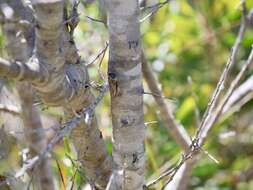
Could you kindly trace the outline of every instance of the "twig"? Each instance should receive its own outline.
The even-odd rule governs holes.
[[[173,98],[174,99],[164,96],[163,97],[160,93],[156,93],[143,91],[143,94],[146,95],[152,95],[152,96],[161,98],[166,99],[172,102],[176,103],[178,101],[176,100]]]
[[[105,21],[95,18],[88,16],[84,16],[87,18],[92,21],[104,24],[105,25],[106,25]]]
[[[236,88],[241,79],[245,74],[247,70],[253,63],[253,47],[252,50],[246,63],[241,70],[237,76],[233,81],[229,89],[219,105],[214,114],[214,115],[208,123],[203,128],[199,127],[196,133],[200,135],[195,137],[192,141],[191,148],[190,152],[183,154],[182,158],[175,167],[168,171],[164,173],[156,179],[147,184],[145,188],[143,189],[147,188],[146,189],[156,184],[165,177],[170,176],[169,180],[165,183],[164,187],[170,182],[174,179],[173,178],[178,171],[185,162],[190,159],[201,150],[202,151],[212,160],[216,163],[220,163],[217,160],[206,151],[202,149],[203,144],[208,132],[209,132],[211,128],[217,120],[222,112],[224,106]]]
[[[253,63],[253,46],[252,49],[248,59],[246,63],[245,63],[240,71],[236,77],[232,82],[227,92],[221,102],[218,106],[216,110],[212,114],[209,120],[207,120],[206,124],[202,129],[200,128],[197,133],[198,134],[200,135],[196,136],[196,138],[198,138],[202,140],[202,142],[200,141],[201,144],[205,139],[207,135],[211,128],[214,124],[220,117],[224,107],[235,90],[243,76],[244,76],[246,72]]]
[[[200,147],[196,144],[196,146],[195,147],[193,142],[192,146],[192,150],[188,153],[186,154],[182,154],[182,158],[181,159],[176,165],[176,166],[170,169],[159,176],[159,177],[152,181],[146,184],[147,185],[143,188],[146,189],[147,189],[151,187],[152,186],[153,186],[159,182],[159,181],[168,176],[170,176],[169,182],[168,180],[165,185],[166,186],[171,180],[172,182],[173,178],[182,165],[188,160],[192,158],[194,154],[198,151]]]
[[[101,71],[101,66],[105,56],[106,52],[108,48],[109,44],[110,43],[106,42],[106,45],[102,55],[102,57],[99,63],[99,64],[98,72],[100,77],[103,81],[107,81],[106,80],[102,72]]]
[[[226,116],[224,117],[228,117],[230,116],[236,112],[237,112],[247,103],[251,100],[253,99],[253,91],[248,93],[243,97],[241,97],[241,99],[233,105],[230,108],[229,106],[229,110],[227,109],[226,111],[224,106],[224,109],[223,107],[222,116],[220,117]],[[231,98],[233,96],[232,94]]]
[[[57,159],[57,157],[55,160],[57,165],[58,171],[59,171],[62,184],[63,184],[64,190],[66,190],[66,187],[63,175],[60,165]]]
[[[10,105],[0,104],[0,112],[4,112],[9,113],[16,116],[20,116],[20,108],[16,107],[18,106]]]
[[[185,150],[189,150],[189,145],[190,147],[191,142],[190,138],[183,126],[177,123],[171,111],[164,100],[163,96],[158,86],[158,83],[153,73],[151,68],[146,59],[145,56],[144,52],[142,52],[142,69],[143,75],[154,98],[160,110],[160,115],[162,120],[163,120],[166,127],[168,131],[179,145]]]
[[[245,97],[249,95],[249,94],[253,92],[253,75],[249,78],[235,90],[232,96],[231,96],[229,100],[225,106],[223,110],[223,114],[227,112],[232,107],[234,106],[232,105],[238,104],[236,103],[240,101]]]
[[[232,83],[226,94],[216,109],[215,108],[221,93],[224,87],[224,84],[227,78],[230,69],[234,64],[236,59],[236,55],[238,51],[243,37],[245,32],[247,23],[246,22],[246,10],[245,1],[242,1],[242,5],[243,9],[242,11],[243,15],[241,21],[241,25],[239,33],[236,41],[224,70],[220,78],[217,86],[210,101],[209,100],[208,106],[204,115],[201,123],[197,130],[195,137],[192,141],[190,151],[183,155],[182,158],[175,167],[168,171],[164,173],[156,179],[146,185],[143,189],[146,189],[154,185],[158,182],[165,177],[170,176],[169,180],[168,180],[164,186],[165,188],[168,183],[172,181],[174,176],[185,162],[190,159],[201,150],[204,150],[200,147],[203,145],[205,138],[207,134],[210,130],[219,117],[225,105],[237,86],[241,79],[243,77],[247,70],[253,62],[253,48],[246,63]],[[203,152],[208,155],[209,158],[216,161],[207,151]]]
[[[170,2],[170,0],[166,0],[166,1],[158,3],[157,4],[145,7],[142,9],[143,11],[150,10],[150,12],[145,16],[139,20],[139,22],[143,22],[147,19],[152,16],[161,8]]]
[[[221,76],[214,92],[211,99],[208,104],[207,108],[204,114],[203,118],[199,127],[200,128],[199,132],[206,124],[206,123],[209,119],[209,118],[212,114],[219,98],[224,88],[224,85],[226,81],[228,74],[231,68],[235,63],[236,59],[236,56],[245,33],[247,26],[247,21],[246,8],[245,1],[242,1],[242,8],[243,6],[241,22],[239,33],[237,37],[236,41],[231,51],[231,53],[225,67]],[[197,132],[195,136],[199,136],[198,131]]]
[[[15,178],[19,178],[19,177],[23,176],[26,171],[34,167],[36,163],[40,162],[46,155],[52,151],[54,145],[58,143],[60,141],[68,134],[69,134],[72,129],[80,122],[81,118],[85,118],[86,121],[87,116],[88,114],[88,118],[92,114],[98,104],[102,99],[104,95],[108,89],[108,84],[106,84],[101,88],[100,93],[97,97],[90,105],[90,106],[84,109],[83,110],[83,111],[79,113],[79,115],[68,121],[62,125],[60,130],[58,132],[52,139],[48,144],[46,148],[41,152],[41,154],[34,157],[26,161],[26,162],[20,170],[16,173]]]
[[[75,169],[74,175],[72,176],[71,181],[71,185],[70,190],[73,190],[75,182],[75,179],[78,169]]]
[[[91,65],[97,60],[101,57],[99,56],[103,56],[104,58],[104,55],[108,48],[108,42],[106,42],[106,45],[97,55],[90,63],[86,64],[86,66],[90,66]]]
[[[154,124],[157,124],[159,122],[157,121],[150,121],[148,122],[143,123],[146,125],[144,126],[146,126]]]
[[[203,145],[205,138],[212,127],[219,117],[226,103],[236,88],[241,79],[245,74],[247,70],[253,63],[253,47],[252,50],[246,63],[241,70],[237,76],[233,81],[228,91],[219,105],[210,121],[202,128],[199,127],[196,133],[201,135],[197,136],[193,139],[191,147],[192,147],[191,151],[184,156],[182,160],[178,163],[176,167],[175,167],[170,171],[163,174],[158,178],[152,182],[147,185],[147,187],[154,185],[159,181],[165,177],[170,175],[170,179],[166,182],[168,183],[172,180],[176,173],[183,164],[184,162],[193,157],[195,153],[196,153],[200,150],[203,150],[205,154],[207,154],[209,158],[213,160],[214,160],[216,164],[218,161],[212,156],[200,147]]]

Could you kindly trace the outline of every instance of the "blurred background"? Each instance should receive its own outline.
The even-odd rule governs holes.
[[[162,6],[149,17],[150,10],[148,7],[160,2],[156,0],[146,0],[142,5],[147,8],[142,8],[141,15],[142,21],[141,25],[142,43],[147,59],[159,81],[162,92],[176,119],[181,122],[190,135],[193,136],[199,121],[204,112],[211,95],[221,74],[237,35],[240,24],[241,12],[240,0],[172,0]],[[215,126],[204,147],[220,163],[216,163],[206,155],[202,153],[192,172],[189,190],[253,190],[253,101],[249,100],[238,110],[233,110],[229,113],[224,115]],[[83,1],[79,7],[80,22],[75,32],[74,37],[81,56],[89,66],[90,79],[95,83],[102,84],[107,71],[108,53],[105,49],[108,38],[108,32],[106,27],[103,23],[95,21],[91,18],[103,19],[101,4],[97,1]],[[182,149],[177,145],[159,117],[159,110],[144,80],[144,100],[145,122],[147,122],[146,157],[147,161],[146,172],[148,181],[158,176],[164,171],[172,166],[181,157]],[[6,145],[10,146],[4,157],[0,159],[0,174],[16,167],[22,158],[26,145],[22,132],[22,122],[17,114],[8,113],[1,111],[0,116],[2,130],[0,135],[4,134],[7,138],[6,141],[11,142],[5,144],[1,140],[0,151],[6,151]],[[66,189],[74,183],[74,188],[79,189],[84,186],[87,180],[81,177],[73,148],[67,136],[63,141],[55,147],[52,156],[52,165],[58,186],[62,189]],[[112,152],[111,134],[110,97],[108,92],[96,110],[97,115],[103,135],[106,139],[108,151]],[[243,63],[247,58],[253,43],[253,25],[251,25],[246,32],[238,55],[236,64],[232,69],[228,83],[223,87],[226,88],[230,85],[230,81],[236,76]],[[1,104],[10,104],[20,110],[19,100],[16,92],[14,82],[1,78],[1,91],[0,100]],[[46,107],[38,97],[35,103],[40,108],[44,127],[47,128],[61,121],[63,114],[62,109]],[[6,57],[4,36],[0,33],[0,57]],[[253,6],[253,0],[246,0],[248,12]],[[48,140],[52,137],[54,131],[47,131]],[[101,56],[96,59],[101,52],[105,52],[105,57]],[[160,189],[162,185],[158,183],[155,189]],[[248,73],[248,77],[253,74],[252,68]],[[7,168],[6,163],[10,163]]]

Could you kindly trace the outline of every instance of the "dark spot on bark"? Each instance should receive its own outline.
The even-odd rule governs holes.
[[[7,31],[9,35],[14,35],[12,36],[16,35],[16,31],[14,30],[9,30]]]
[[[80,110],[76,110],[77,115],[78,114],[82,113],[82,109],[78,109]]]
[[[84,87],[85,89],[89,88],[89,84],[85,84]]]
[[[69,43],[73,45],[74,45],[74,40],[72,39],[68,41],[70,42]]]
[[[129,49],[133,49],[132,48],[134,49],[138,47],[139,43],[138,41],[128,41],[128,45]]]
[[[119,96],[121,95],[119,85],[117,80],[117,76],[116,73],[112,72],[109,72],[108,75],[110,87],[110,91],[112,96],[114,97]]]
[[[49,8],[48,9],[48,14],[49,14],[53,13],[53,9]]]
[[[90,149],[88,148],[90,147],[86,146],[86,150]]]
[[[137,162],[138,160],[138,155],[139,154],[135,153],[131,156],[133,156],[133,161],[132,162],[133,164]]]
[[[138,94],[143,94],[144,92],[144,90],[142,86],[138,86],[137,88],[136,86],[136,90]]]
[[[108,75],[110,79],[114,80],[116,78],[116,74],[112,72],[109,72]]]
[[[100,139],[104,138],[103,137],[101,130],[100,133]]]
[[[122,127],[123,127],[129,124],[128,120],[126,119],[121,119],[121,121]]]
[[[35,28],[40,29],[40,27],[38,23],[35,23]]]
[[[41,181],[43,184],[49,184],[50,183],[50,179],[45,177],[43,177]]]

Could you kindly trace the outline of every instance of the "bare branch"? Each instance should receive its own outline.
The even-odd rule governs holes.
[[[41,130],[41,133],[24,133],[32,156],[36,155],[42,149],[46,147],[47,140],[45,134],[43,130],[41,119],[37,109],[33,104],[33,90],[30,84],[26,83],[18,83],[17,87],[19,92],[21,103],[21,107],[20,116],[22,117],[23,123],[26,129]],[[17,78],[20,80],[24,78],[24,69],[27,73],[29,67],[31,71],[37,70],[40,68],[36,66],[35,68],[36,64],[22,64],[19,62],[26,62],[30,55],[32,47],[30,47],[29,39],[24,37],[30,36],[27,34],[32,30],[27,27],[20,28],[20,22],[12,23],[3,23],[3,32],[5,33],[7,44],[7,49],[9,56],[19,64],[21,70]],[[38,168],[30,173],[31,181],[35,179],[36,186],[40,189],[50,190],[54,190],[54,184],[49,159],[43,158]],[[28,19],[27,16],[21,17],[23,15],[27,15],[27,10],[18,3],[14,3],[13,7],[9,7],[9,9],[13,9],[14,14],[10,18],[8,14],[4,14],[5,18],[16,19]],[[41,74],[37,74],[38,75],[33,77],[37,83],[39,78],[40,78]],[[5,8],[2,8],[2,12],[5,13]],[[17,15],[18,10],[21,14],[21,15]],[[16,64],[15,63],[10,65],[12,66]]]
[[[38,62],[34,62],[30,63],[31,62],[26,63],[22,63],[19,61],[11,61],[11,62],[2,58],[0,58],[0,72],[1,76],[3,76],[7,77],[11,79],[15,79],[20,81],[24,81],[23,80],[32,82],[37,83],[44,83],[47,79],[48,74],[45,69],[42,65],[38,64]]]
[[[214,113],[214,114],[208,122],[203,128],[199,127],[196,134],[199,134],[199,136],[196,136],[193,140],[191,144],[191,150],[185,154],[183,154],[183,158],[179,161],[175,167],[168,171],[164,173],[156,179],[153,181],[147,184],[146,188],[150,188],[149,187],[154,185],[159,182],[159,181],[165,177],[170,176],[170,179],[165,183],[167,184],[172,181],[174,177],[178,171],[186,161],[193,158],[200,150],[202,151],[210,157],[210,155],[204,150],[201,147],[204,143],[208,133],[212,127],[219,117],[224,107],[224,106],[234,91],[241,79],[245,74],[247,70],[253,63],[253,48],[252,50],[247,61],[243,66],[243,67],[232,83],[226,94],[217,108]],[[213,160],[212,156],[211,157]]]
[[[191,144],[191,140],[189,136],[183,126],[176,122],[176,121],[163,98],[162,99],[163,96],[158,86],[158,83],[145,57],[144,52],[142,52],[142,71],[145,79],[153,95],[154,94],[155,94],[154,98],[156,102],[158,105],[158,109],[160,109],[160,114],[163,121],[168,131],[175,140],[184,150],[185,151],[189,150],[190,144]]]
[[[90,106],[81,111],[77,116],[66,122],[59,127],[59,130],[51,140],[48,144],[46,148],[43,150],[42,150],[40,154],[27,161],[26,162],[23,166],[21,170],[20,170],[16,173],[15,177],[18,178],[24,175],[26,171],[32,168],[36,166],[34,165],[37,164],[51,152],[52,152],[53,147],[58,143],[76,127],[79,122],[87,117],[87,115],[89,116],[93,115],[93,113],[96,107],[102,99],[104,95],[108,89],[108,85],[106,83],[101,90],[99,95],[90,105]]]
[[[242,5],[243,9],[242,11],[243,15],[242,17],[240,30],[236,41],[224,70],[220,78],[217,86],[209,103],[200,125],[197,130],[196,135],[191,144],[191,149],[187,153],[183,154],[181,161],[178,162],[175,167],[159,176],[158,178],[147,184],[146,189],[153,185],[157,183],[165,177],[170,176],[169,180],[168,180],[164,186],[164,189],[167,184],[171,182],[176,174],[186,161],[193,158],[195,156],[201,151],[208,155],[209,158],[216,160],[205,151],[201,147],[204,143],[208,133],[220,116],[224,107],[238,85],[241,79],[245,74],[248,68],[252,65],[253,61],[253,48],[250,54],[247,61],[243,66],[239,73],[233,81],[224,97],[219,105],[215,108],[221,93],[224,87],[224,84],[227,78],[230,69],[234,64],[236,60],[236,55],[238,51],[247,26],[246,17],[246,10],[245,1],[242,1]]]
[[[197,134],[199,134],[199,135],[195,137],[198,139],[200,139],[200,143],[203,143],[208,133],[217,120],[219,119],[224,108],[224,107],[235,90],[243,76],[245,76],[245,74],[246,72],[253,63],[253,47],[251,51],[251,52],[248,58],[248,59],[236,77],[232,82],[227,92],[223,98],[213,114],[211,116],[209,120],[208,120],[203,128],[199,128]]]
[[[244,36],[247,26],[247,17],[245,1],[242,1],[242,9],[243,7],[242,14],[241,23],[238,35],[235,42],[234,46],[233,46],[229,57],[222,74],[221,76],[214,92],[211,99],[208,104],[207,108],[205,112],[199,128],[201,128],[206,125],[207,120],[209,120],[209,117],[212,115],[216,105],[217,105],[217,101],[218,101],[222,91],[224,90],[224,85],[226,81],[227,77],[232,66],[235,64],[236,60],[236,56],[240,47],[240,45]],[[196,137],[197,136],[199,135],[197,131]]]
[[[0,112],[4,112],[9,113],[16,116],[20,116],[20,108],[16,107],[18,106],[10,105],[0,104]]]
[[[89,66],[96,62],[101,56],[103,57],[104,56],[106,51],[107,51],[109,43],[108,45],[108,43],[107,41],[105,47],[101,50],[93,60],[87,64],[85,65],[88,66]]]
[[[253,76],[251,76],[233,92],[233,93],[224,107],[223,111],[222,112],[223,114],[227,112],[230,108],[236,104],[242,99],[247,96],[253,92]],[[245,102],[244,100],[245,104],[247,101]]]
[[[160,2],[156,4],[149,6],[143,8],[142,11],[149,11],[149,13],[147,15],[140,19],[140,22],[143,22],[152,16],[161,8],[170,2],[170,0],[167,0],[163,2]]]

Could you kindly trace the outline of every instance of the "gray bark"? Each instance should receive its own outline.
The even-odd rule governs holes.
[[[28,34],[28,29],[22,29],[16,24],[6,22],[3,26],[3,31],[6,37],[7,45],[7,51],[10,57],[15,61],[25,62],[29,57],[31,53],[31,49],[28,45],[29,42],[25,43],[23,42],[26,40],[24,35]],[[21,101],[22,117],[25,129],[42,129],[41,119],[37,109],[33,104],[33,92],[30,85],[24,82],[18,84],[18,89]],[[55,189],[53,181],[53,177],[50,166],[50,161],[45,157],[40,164],[33,170],[35,171],[29,174],[32,176],[38,189],[43,190],[53,190]],[[31,156],[34,156],[40,153],[41,150],[46,147],[47,142],[46,138],[45,133],[41,132],[41,133],[30,134],[26,134],[27,140],[28,145],[31,152]],[[18,14],[20,10],[24,9],[21,3],[17,2],[14,4],[1,4],[2,8],[3,16],[10,19],[17,18],[19,17],[25,19],[29,19],[28,15]],[[5,11],[6,8],[13,9],[13,15],[8,15]]]
[[[113,158],[115,165],[114,171],[107,189],[138,190],[143,189],[144,181],[145,160],[144,153],[144,145],[145,131],[143,111],[143,96],[141,62],[141,47],[139,25],[138,15],[139,11],[138,0],[132,0],[126,1],[122,0],[107,0],[108,10],[109,45],[110,50],[109,59],[108,77],[110,86],[111,104],[113,131]]]

